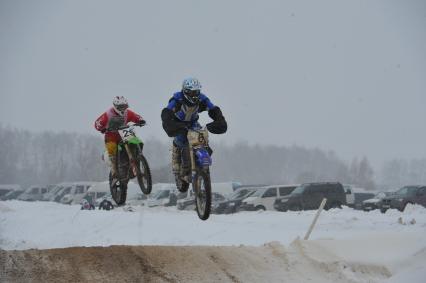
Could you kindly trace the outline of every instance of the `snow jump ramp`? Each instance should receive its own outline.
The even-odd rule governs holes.
[[[390,273],[386,267],[373,265],[347,262],[324,250],[310,242],[297,239],[287,248],[277,243],[269,243],[259,247],[237,246],[123,246],[97,247],[78,247],[42,250],[33,249],[8,251],[0,250],[0,282],[377,282],[390,277]]]

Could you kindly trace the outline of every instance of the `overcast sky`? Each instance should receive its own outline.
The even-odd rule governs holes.
[[[126,95],[132,109],[144,116],[150,125],[140,131],[142,137],[153,136],[167,140],[161,126],[160,113],[172,94],[179,89],[184,77],[197,76],[203,85],[203,89],[213,102],[221,107],[229,123],[229,133],[213,139],[230,143],[242,140],[252,143],[286,145],[294,144],[334,151],[345,160],[365,155],[376,164],[394,157],[426,157],[426,1],[246,1],[187,1],[97,1],[32,1],[0,0],[0,121],[5,125],[34,130],[72,131],[94,133],[93,121],[111,105],[112,96]]]

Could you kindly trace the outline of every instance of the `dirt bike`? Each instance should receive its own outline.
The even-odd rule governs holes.
[[[191,168],[192,172],[190,178],[192,181],[192,187],[194,192],[195,198],[196,209],[198,216],[201,220],[207,220],[209,217],[211,209],[211,181],[209,168],[212,164],[212,160],[210,154],[210,148],[208,144],[208,132],[206,128],[200,129],[188,129],[188,134],[187,134],[190,158]],[[175,177],[177,187],[179,191],[184,192],[188,191],[189,183],[185,179],[186,176],[182,176],[180,172]]]
[[[145,194],[150,194],[152,189],[152,179],[150,169],[147,161],[143,154],[143,143],[136,135],[135,130],[135,126],[144,126],[130,122],[127,125],[106,129],[110,132],[118,132],[121,137],[121,140],[118,144],[116,159],[117,176],[114,179],[110,171],[109,178],[110,189],[113,200],[119,205],[125,204],[127,195],[127,187],[129,180],[136,177],[141,191]]]

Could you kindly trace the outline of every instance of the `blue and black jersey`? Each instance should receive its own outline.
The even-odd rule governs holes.
[[[181,92],[176,92],[170,100],[168,105],[166,109],[172,110],[177,118],[181,121],[189,122],[193,122],[198,121],[199,117],[198,113],[208,110],[212,110],[215,106],[210,100],[207,96],[201,93],[199,97],[200,101],[199,105],[189,106],[183,102],[184,98],[184,94]]]

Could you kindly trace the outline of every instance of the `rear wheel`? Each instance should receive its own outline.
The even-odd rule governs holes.
[[[152,190],[152,179],[150,169],[147,161],[145,157],[141,154],[140,154],[138,160],[139,158],[139,163],[136,167],[137,173],[137,178],[139,186],[141,190],[144,194],[150,194]]]
[[[201,220],[207,220],[209,217],[211,209],[211,182],[209,173],[205,171],[201,171],[196,172],[193,183],[194,193],[195,191],[195,197],[196,209],[198,216]]]
[[[113,182],[111,173],[110,172],[109,179],[110,189],[111,195],[113,199],[116,203],[119,206],[124,205],[126,201],[127,193],[127,182],[125,182],[118,180],[114,180]]]

